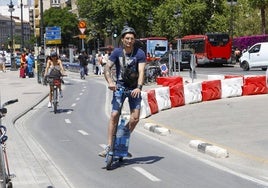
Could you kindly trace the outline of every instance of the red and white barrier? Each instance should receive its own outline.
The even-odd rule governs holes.
[[[156,88],[155,91],[155,95],[158,107],[159,112],[160,111],[171,108],[170,94],[169,87],[159,87],[161,88]]]
[[[148,93],[143,91],[142,90],[141,95],[142,98],[141,105],[140,118],[142,119],[147,117],[151,115],[151,111],[148,101]]]
[[[142,97],[141,112],[140,118],[144,118],[163,110],[188,104],[196,103],[204,101],[215,100],[223,98],[238,97],[246,95],[268,94],[268,89],[266,84],[267,76],[252,76],[230,75],[208,75],[208,80],[202,82],[183,84],[182,77],[164,77],[158,78],[158,83],[165,87],[158,87],[147,91],[142,93]]]
[[[185,104],[190,104],[200,102],[202,101],[202,96],[201,92],[202,86],[201,88],[201,83],[191,83],[184,85],[184,90]]]
[[[221,81],[219,80],[211,80],[207,81],[203,81],[202,84],[202,101],[206,101],[220,99],[221,97],[221,92],[222,94],[221,87]]]
[[[267,76],[244,76],[243,93],[243,95],[250,95],[263,94],[267,94],[266,77]]]
[[[176,107],[180,106],[185,105],[184,88],[183,84],[177,84],[169,87],[170,89],[170,93],[171,107]]]
[[[238,97],[242,95],[243,78],[244,77],[232,77],[234,78],[230,78],[222,80],[221,81],[221,86],[222,90],[221,94],[221,98]]]
[[[155,90],[153,88],[152,90],[148,90],[147,92],[148,96],[148,104],[152,115],[153,114],[158,113],[159,109],[158,111],[158,104],[156,100],[155,94]]]

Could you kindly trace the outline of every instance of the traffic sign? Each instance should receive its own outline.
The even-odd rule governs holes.
[[[86,29],[86,22],[84,20],[80,20],[78,24],[78,27],[82,35],[83,33],[84,35],[84,33]]]
[[[52,26],[54,27],[46,27],[46,35],[45,33],[46,44],[61,44],[61,28],[57,26]]]
[[[79,36],[80,39],[85,39],[86,37],[86,35],[82,34],[80,35]]]
[[[86,28],[86,22],[84,20],[80,20],[78,24],[78,28]]]

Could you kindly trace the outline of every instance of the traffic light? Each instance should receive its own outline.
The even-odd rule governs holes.
[[[113,38],[117,38],[118,34],[117,26],[116,28],[115,26],[113,34]]]
[[[237,0],[227,0],[227,3],[230,5],[236,5],[237,4]]]

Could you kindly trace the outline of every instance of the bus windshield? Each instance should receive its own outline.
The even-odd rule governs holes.
[[[141,47],[145,52],[147,55],[148,56],[152,58],[148,61],[154,60],[161,57],[168,49],[168,42],[167,38],[163,37],[150,37],[146,38],[142,38],[138,40],[143,44]]]
[[[208,40],[209,43],[213,46],[222,46],[226,45],[229,41],[229,37],[228,34],[219,34],[215,33],[217,34],[207,34]]]
[[[196,39],[194,40],[182,40],[182,49],[193,49],[195,53],[204,53],[205,49],[205,43],[204,39]]]

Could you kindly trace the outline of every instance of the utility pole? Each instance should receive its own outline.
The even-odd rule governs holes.
[[[23,5],[22,0],[21,1],[20,7],[21,9],[21,47],[20,45],[21,49],[20,47],[22,53],[24,49],[24,34],[23,19]]]

